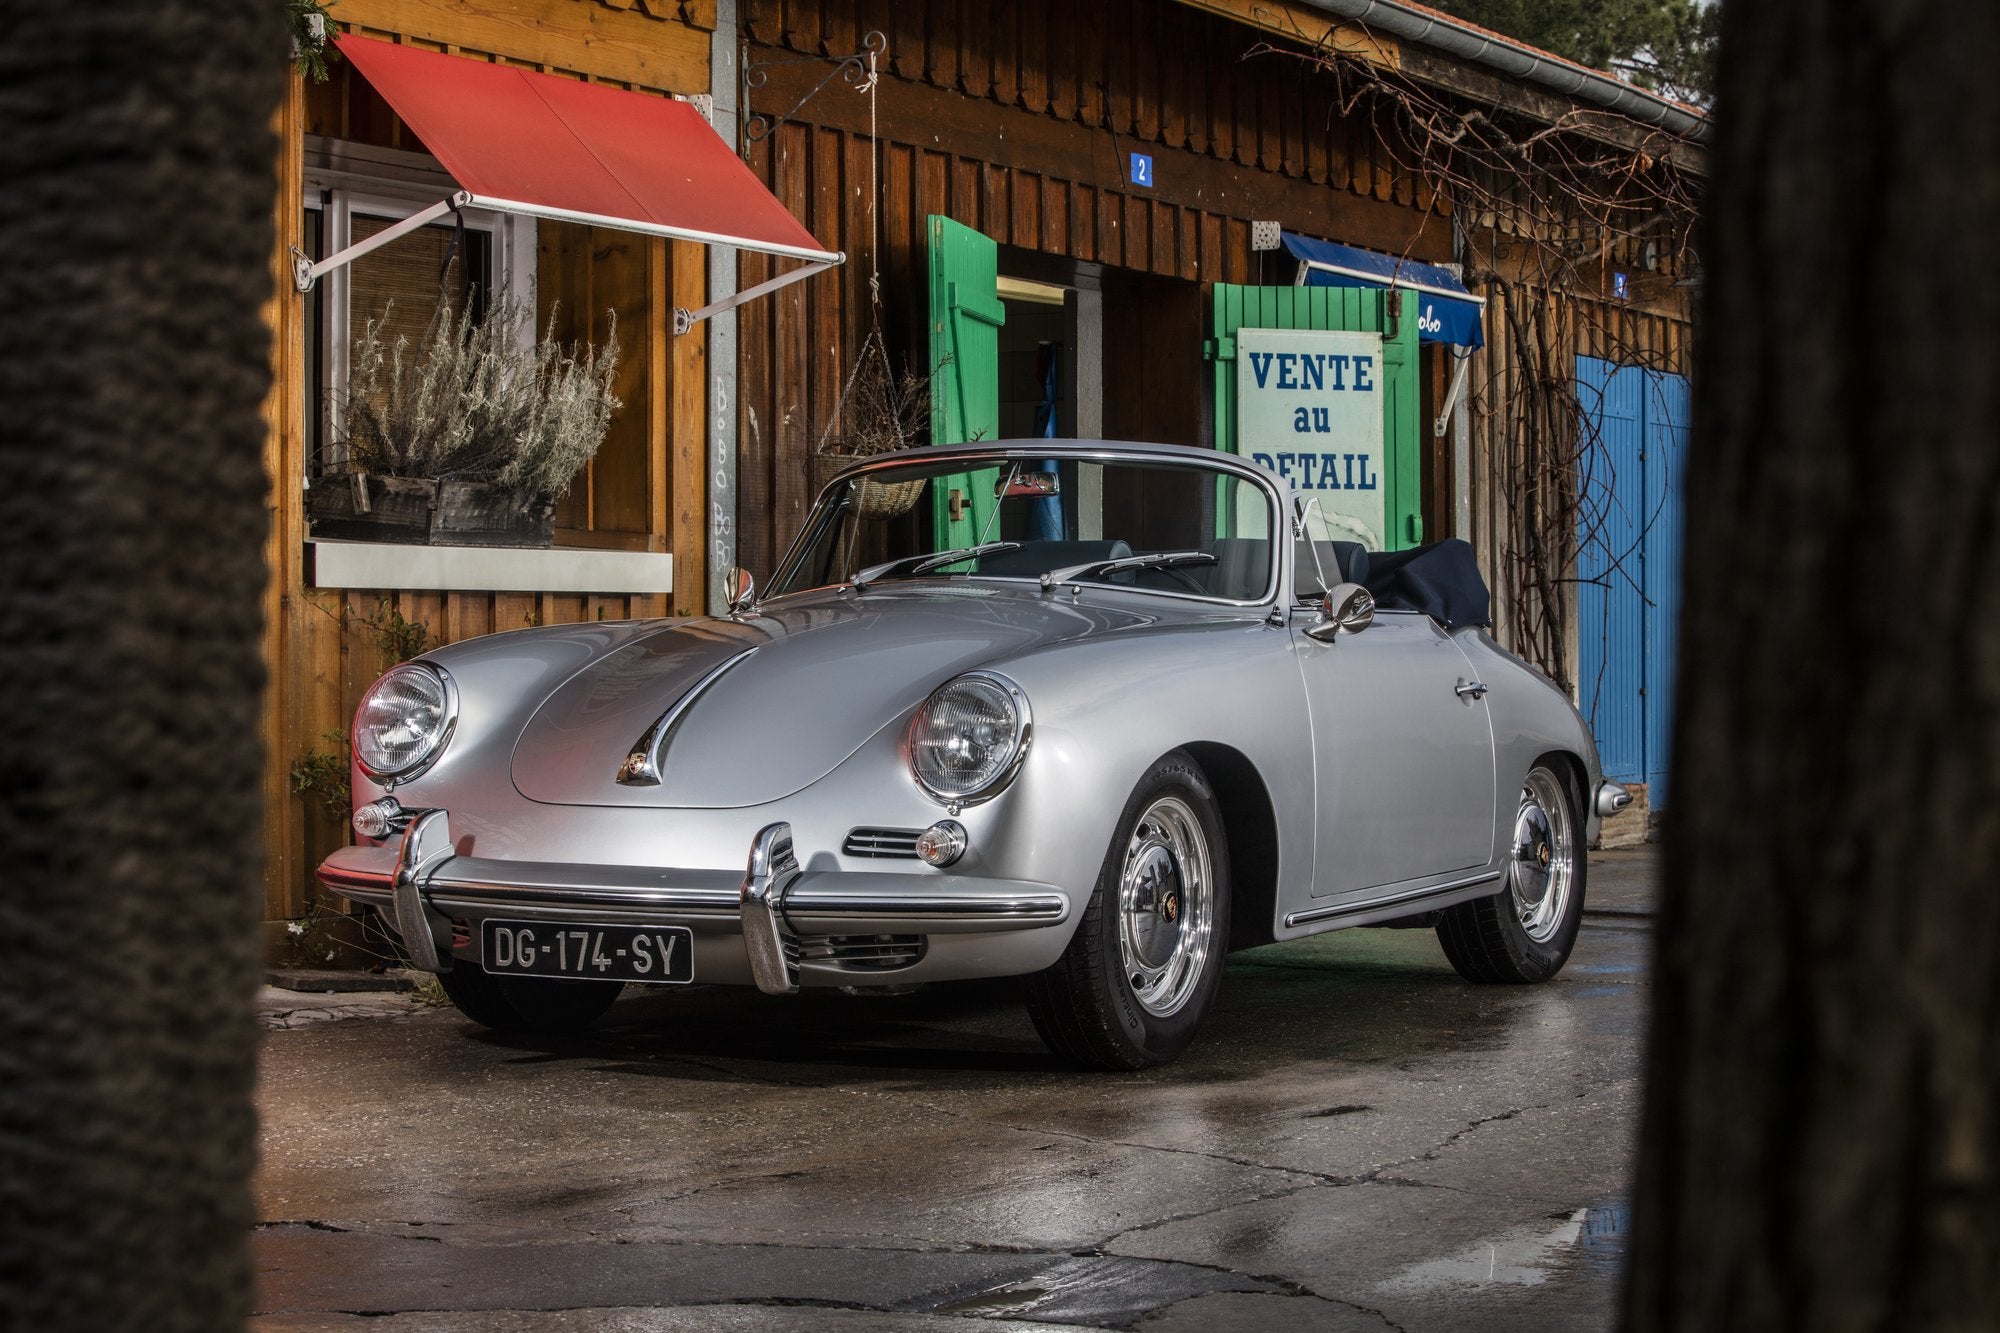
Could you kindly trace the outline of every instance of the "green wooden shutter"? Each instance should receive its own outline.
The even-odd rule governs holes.
[[[1219,449],[1236,453],[1236,333],[1243,328],[1374,332],[1384,335],[1383,374],[1385,473],[1385,511],[1392,550],[1422,542],[1420,390],[1415,294],[1409,291],[1305,286],[1254,287],[1219,284],[1214,288],[1213,333],[1204,351],[1214,365],[1215,438]],[[1399,304],[1392,320],[1391,299]]]
[[[991,238],[941,215],[928,217],[933,412],[932,441],[936,444],[998,439],[999,433],[998,331],[1005,321],[1005,310],[997,292],[997,245]],[[994,469],[945,478],[933,486],[937,539],[941,547],[967,546],[979,541],[994,507]],[[965,500],[958,518],[950,515],[949,491],[957,489]]]

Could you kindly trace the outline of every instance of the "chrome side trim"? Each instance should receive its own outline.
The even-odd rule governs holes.
[[[988,920],[1058,922],[1067,914],[1067,901],[1059,894],[1050,894],[973,900],[942,897],[869,897],[800,891],[789,893],[784,903],[789,912],[820,917],[902,917],[914,919],[937,917]]]
[[[799,989],[798,942],[783,919],[787,891],[800,872],[789,823],[777,822],[764,827],[753,841],[741,891],[740,919],[751,970],[758,988],[766,994],[781,995],[794,994]]]
[[[435,923],[441,923],[449,939],[449,921],[427,908],[421,892],[436,869],[455,855],[445,810],[432,809],[419,812],[399,843],[392,881],[393,908],[398,930],[413,966],[437,974],[450,967],[449,945],[441,947]]]
[[[1360,914],[1457,890],[1500,880],[1501,871],[1488,871],[1455,880],[1358,902],[1340,904],[1288,914],[1283,921],[1287,928],[1319,921]]]
[[[674,734],[697,701],[726,674],[756,653],[761,645],[756,645],[722,662],[694,683],[681,698],[659,717],[635,743],[618,770],[615,781],[625,786],[658,786],[661,781],[660,765],[662,757]]]

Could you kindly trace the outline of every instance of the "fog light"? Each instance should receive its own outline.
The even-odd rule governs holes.
[[[963,826],[952,820],[943,820],[924,830],[917,838],[915,848],[919,857],[933,867],[943,868],[958,861],[968,847],[968,835]]]
[[[385,839],[407,827],[412,818],[393,797],[384,797],[371,802],[357,809],[352,816],[352,825],[359,836],[373,840]]]

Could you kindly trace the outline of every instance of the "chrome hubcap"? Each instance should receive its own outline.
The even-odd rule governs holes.
[[[1565,918],[1572,887],[1575,849],[1569,804],[1558,779],[1548,769],[1536,768],[1526,780],[1514,830],[1510,891],[1513,910],[1529,937],[1537,943],[1547,943],[1557,932]]]
[[[1119,931],[1122,969],[1140,1007],[1156,1017],[1170,1016],[1186,1005],[1203,973],[1211,939],[1211,864],[1205,836],[1192,808],[1177,797],[1163,796],[1148,806],[1139,819],[1124,854],[1119,884]]]

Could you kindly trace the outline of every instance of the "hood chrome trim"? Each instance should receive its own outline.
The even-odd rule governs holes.
[[[616,777],[618,784],[634,787],[661,785],[661,762],[674,734],[695,703],[726,674],[755,654],[763,644],[751,647],[724,661],[694,683],[692,687],[642,734],[621,764]]]

